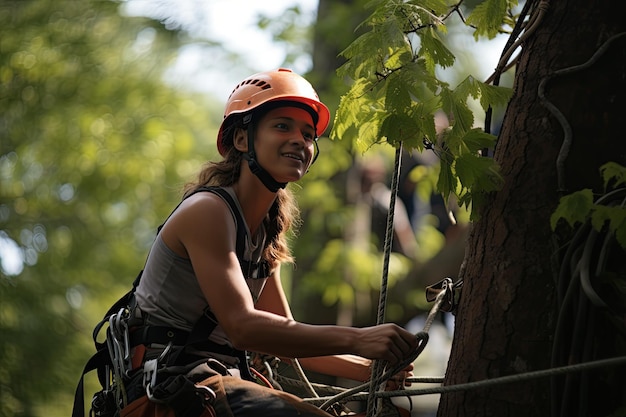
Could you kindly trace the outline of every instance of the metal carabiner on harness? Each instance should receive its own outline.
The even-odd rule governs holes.
[[[129,330],[128,326],[129,312],[126,308],[121,308],[119,312],[110,316],[109,323],[108,333],[110,337],[107,340],[113,365],[116,374],[128,377],[132,368],[131,352]]]

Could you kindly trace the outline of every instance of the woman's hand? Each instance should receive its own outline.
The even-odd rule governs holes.
[[[404,387],[410,387],[412,382],[407,382],[407,378],[409,378],[413,376],[414,365],[412,363],[392,377],[386,381],[385,391],[393,391],[402,389]]]
[[[418,340],[416,336],[400,326],[390,323],[359,329],[360,334],[358,338],[358,342],[355,347],[358,355],[371,359],[378,359],[387,361],[392,366],[396,365],[413,353],[418,345]]]

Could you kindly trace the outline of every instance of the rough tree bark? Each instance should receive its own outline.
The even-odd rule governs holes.
[[[588,67],[568,73],[555,75],[555,71],[586,63],[611,37],[626,31],[626,24],[623,18],[624,4],[621,0],[565,0],[550,2],[541,26],[525,41],[516,70],[514,94],[508,106],[494,156],[501,166],[505,182],[504,189],[490,196],[479,220],[474,223],[468,239],[467,255],[461,273],[464,286],[456,321],[455,337],[447,371],[445,386],[550,368],[551,351],[558,312],[555,278],[559,263],[559,250],[568,240],[567,230],[552,232],[549,219],[563,194],[586,188],[602,193],[599,167],[605,162],[614,161],[624,165],[626,160],[626,142],[623,137],[623,109],[626,103],[626,36],[617,37]],[[445,394],[441,398],[438,416],[475,416],[522,417],[551,415],[551,388],[549,378]],[[589,387],[578,395],[596,400],[589,410],[572,409],[575,415],[605,416],[624,404],[624,378],[600,369]],[[560,191],[556,160],[567,136],[558,120],[542,103],[538,95],[540,81],[552,75],[545,85],[545,95],[563,114],[572,130],[572,146],[567,155],[563,178],[565,189]],[[595,334],[597,345],[607,342],[609,346],[600,356],[620,355],[613,335],[609,330]],[[602,386],[612,390],[599,392]]]

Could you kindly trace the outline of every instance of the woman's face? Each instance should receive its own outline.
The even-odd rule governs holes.
[[[311,114],[303,109],[292,107],[281,107],[272,110],[265,114],[258,123],[254,144],[258,162],[277,182],[289,182],[299,180],[306,172],[311,163],[314,153],[315,130]]]

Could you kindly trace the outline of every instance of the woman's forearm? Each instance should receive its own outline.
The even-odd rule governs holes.
[[[296,358],[315,357],[350,353],[355,354],[357,353],[360,330],[356,328],[305,324],[277,315],[265,312],[258,312],[253,319],[239,325],[234,329],[227,331],[235,347],[240,349],[265,353],[281,357]]]
[[[303,358],[300,358],[299,361],[304,369],[323,374],[338,377],[345,378],[361,382],[367,381],[371,375],[371,360],[353,355],[334,355],[330,356]]]

